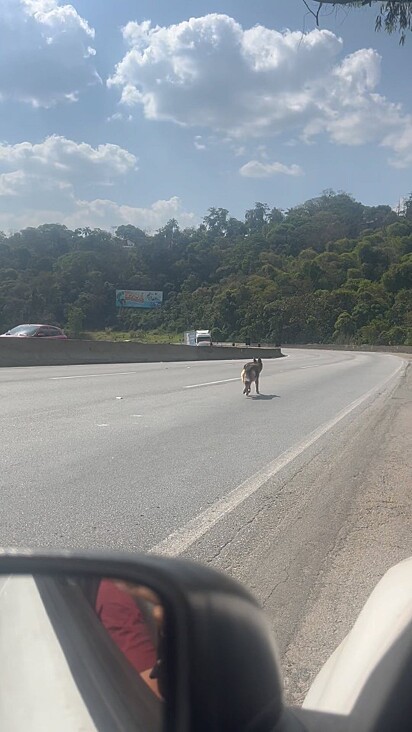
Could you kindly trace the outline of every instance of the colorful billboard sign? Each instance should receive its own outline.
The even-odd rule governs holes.
[[[147,291],[125,290],[116,290],[116,306],[120,308],[140,308],[151,309],[161,307],[163,300],[163,291]]]

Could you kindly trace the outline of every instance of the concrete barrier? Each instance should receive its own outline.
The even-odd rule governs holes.
[[[234,359],[247,361],[260,354],[265,359],[279,358],[283,355],[280,348],[265,349],[264,353],[259,349],[248,348],[216,347],[195,347],[176,344],[146,344],[135,342],[119,342],[74,340],[60,341],[19,338],[0,338],[0,367],[44,366],[86,364],[132,363],[195,361]]]
[[[375,346],[366,344],[357,346],[353,345],[325,344],[314,344],[283,344],[283,347],[287,349],[306,349],[329,350],[351,351],[368,352],[376,352],[391,353],[408,354],[412,354],[412,346]]]

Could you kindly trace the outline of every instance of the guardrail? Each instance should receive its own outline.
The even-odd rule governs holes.
[[[40,340],[27,338],[0,338],[0,367],[19,367],[87,364],[136,363],[223,360],[249,360],[258,353],[252,348],[236,348],[225,346],[199,347],[176,344],[145,344],[134,342],[88,341],[80,340]],[[259,348],[260,355],[266,359],[278,358],[283,356],[280,348],[265,349],[264,356]]]

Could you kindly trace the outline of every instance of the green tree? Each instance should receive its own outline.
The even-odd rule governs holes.
[[[228,222],[228,218],[229,210],[222,208],[215,208],[213,207],[208,209],[208,214],[203,218],[203,223],[207,231],[211,233],[214,236],[224,236],[227,232]]]
[[[285,212],[258,203],[246,213],[246,223],[229,216],[227,209],[211,208],[201,225],[183,230],[172,220],[154,234],[147,234],[132,226],[119,227],[118,237],[102,230],[86,228],[70,231],[65,227],[47,224],[0,237],[0,321],[2,330],[35,319],[61,324],[81,313],[81,325],[69,324],[74,330],[116,328],[143,332],[147,330],[182,331],[192,327],[215,327],[224,339],[242,339],[247,336],[261,340],[291,342],[331,342],[333,338],[372,343],[410,342],[412,335],[411,271],[412,243],[412,219],[409,215],[409,197],[402,215],[397,216],[388,206],[365,207],[347,193],[328,191]],[[118,312],[115,307],[115,289],[162,289],[166,295],[163,307],[151,312]],[[124,237],[134,237],[134,247],[125,249],[123,245]]]
[[[412,222],[412,193],[404,200],[403,205],[403,215],[407,220]]]
[[[118,227],[115,231],[115,235],[124,242],[130,241],[135,244],[145,243],[147,239],[145,232],[139,228],[129,224],[130,225],[122,225]]]
[[[385,288],[390,292],[395,293],[405,289],[412,289],[412,255],[408,255],[403,257],[400,263],[392,266],[383,274],[382,281]]]
[[[73,306],[69,306],[68,310],[67,319],[67,323],[66,330],[69,337],[74,338],[79,338],[82,334],[85,317],[84,313],[80,307]]]
[[[352,339],[355,334],[356,330],[356,326],[355,322],[352,317],[348,312],[344,311],[338,316],[335,325],[335,329],[333,334],[333,338],[335,342],[342,343],[349,343]]]
[[[256,202],[254,208],[246,211],[245,216],[245,224],[248,232],[253,233],[260,233],[268,221],[268,217],[270,212],[270,207],[264,203]]]

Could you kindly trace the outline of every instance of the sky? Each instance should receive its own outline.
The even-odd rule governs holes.
[[[318,27],[300,0],[82,0],[0,0],[0,230],[8,232],[45,223],[61,223],[71,227],[113,228],[128,223],[153,232],[174,217],[182,227],[197,225],[210,207],[223,207],[240,220],[256,200],[285,210],[319,194],[325,189],[344,190],[367,205],[394,204],[412,191],[412,102],[410,76],[412,65],[412,33],[401,48],[397,36],[374,32],[376,7],[354,10],[325,8]]]

